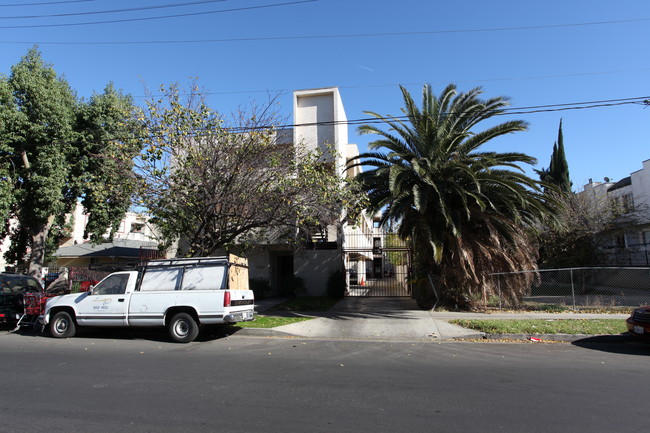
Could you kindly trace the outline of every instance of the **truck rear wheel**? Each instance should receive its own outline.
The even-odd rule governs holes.
[[[187,313],[177,313],[172,318],[168,326],[169,334],[174,341],[181,343],[188,343],[196,339],[199,333],[199,327],[197,323],[191,315]]]
[[[76,326],[70,314],[64,311],[60,311],[54,315],[50,323],[50,332],[53,337],[60,338],[69,338],[74,336],[76,332]]]

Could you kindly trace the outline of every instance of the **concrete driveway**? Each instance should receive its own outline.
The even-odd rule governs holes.
[[[326,312],[300,314],[316,318],[312,320],[281,326],[268,330],[243,328],[244,334],[269,335],[282,335],[315,338],[335,338],[397,340],[429,340],[459,338],[481,338],[480,333],[457,326],[435,318],[433,312],[419,309],[414,300],[407,298],[379,298],[349,297],[338,302],[333,308]],[[271,305],[260,303],[256,305],[256,311],[262,312]]]

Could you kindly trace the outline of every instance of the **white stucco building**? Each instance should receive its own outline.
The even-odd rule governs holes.
[[[343,269],[346,265],[342,252],[342,246],[346,233],[365,233],[368,239],[366,243],[372,245],[372,221],[366,217],[361,221],[350,224],[344,221],[340,227],[330,226],[322,238],[315,239],[312,245],[304,249],[294,250],[285,244],[269,245],[249,256],[249,274],[251,278],[268,282],[271,289],[271,295],[284,295],[291,277],[299,277],[305,284],[306,294],[315,296],[324,295],[328,278],[334,271]],[[359,154],[357,146],[348,142],[348,128],[347,119],[339,91],[336,87],[294,91],[293,97],[293,128],[288,134],[295,144],[299,144],[309,149],[332,150],[336,156],[332,166],[342,178],[354,176],[360,171],[360,167],[346,170],[346,162]],[[358,271],[365,272],[365,268]]]
[[[583,187],[581,194],[585,194],[590,200],[597,200],[606,202],[610,211],[615,212],[620,222],[620,228],[605,234],[604,239],[604,244],[610,264],[640,266],[650,266],[650,160],[644,160],[641,169],[633,172],[630,176],[614,182],[607,178],[602,182],[595,182],[591,181]]]

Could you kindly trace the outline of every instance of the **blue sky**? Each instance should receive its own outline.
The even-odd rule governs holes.
[[[0,0],[0,72],[6,75],[32,45],[37,42],[43,55],[83,98],[102,90],[110,80],[141,103],[145,85],[152,89],[173,82],[187,83],[194,75],[211,94],[210,103],[224,114],[251,100],[265,101],[267,93],[282,92],[279,109],[289,116],[293,89],[339,86],[349,120],[365,118],[364,110],[399,115],[402,103],[398,85],[403,83],[417,98],[423,83],[431,83],[437,93],[452,81],[462,90],[482,85],[486,97],[508,95],[514,108],[632,98],[650,97],[650,61],[647,41],[650,25],[650,3],[646,0],[572,0],[535,2],[466,0],[462,2],[358,0],[230,0],[174,7],[85,15],[80,13],[192,3],[199,0],[77,0]],[[547,167],[561,117],[568,162],[576,191],[590,178],[601,181],[606,177],[617,180],[641,168],[643,160],[649,159],[650,109],[639,103],[607,107],[505,116],[529,121],[529,130],[492,142],[485,150],[520,151],[538,158],[537,168]],[[364,149],[371,136],[359,136],[350,126],[350,140]],[[181,14],[193,15],[151,20],[146,18]],[[54,14],[77,14],[68,16],[42,17]],[[8,18],[20,16],[42,16],[30,18]]]

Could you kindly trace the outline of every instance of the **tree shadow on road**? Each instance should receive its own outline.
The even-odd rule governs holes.
[[[587,349],[619,354],[632,355],[650,356],[650,340],[644,340],[625,334],[619,335],[608,335],[588,337],[572,342],[573,345]]]

